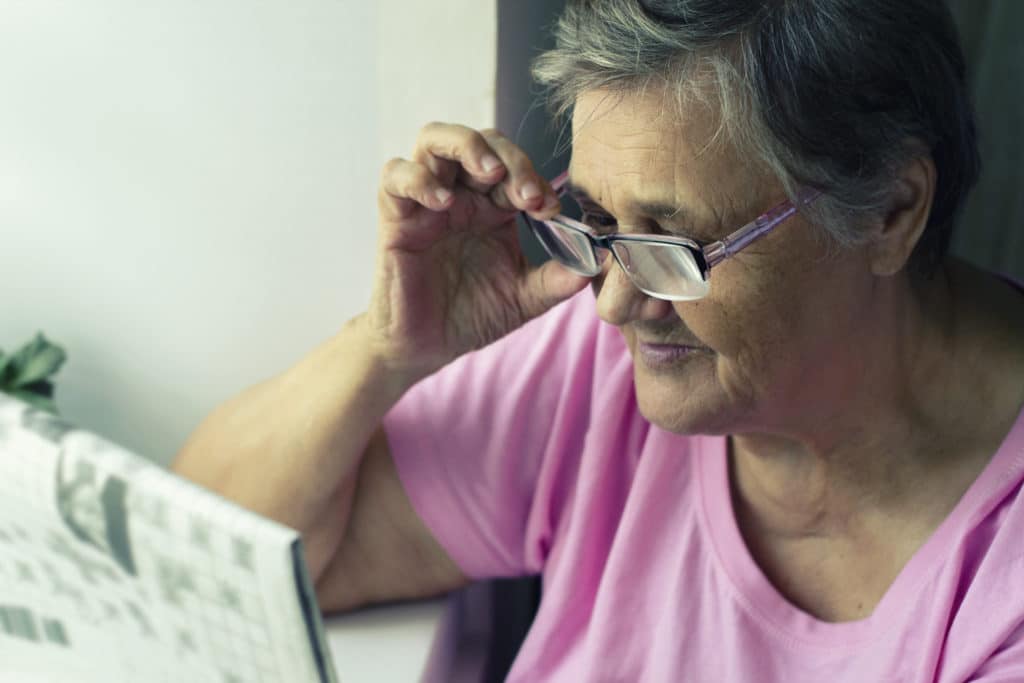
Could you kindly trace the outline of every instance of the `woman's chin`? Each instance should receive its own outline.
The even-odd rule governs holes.
[[[727,411],[723,401],[723,395],[715,379],[713,362],[710,358],[673,372],[653,372],[648,368],[636,367],[634,377],[639,412],[651,423],[668,431],[679,434],[727,434],[728,429],[724,419]]]

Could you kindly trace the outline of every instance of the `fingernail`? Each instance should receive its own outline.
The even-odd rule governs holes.
[[[445,204],[451,199],[452,195],[450,191],[445,188],[440,188],[435,191],[435,195],[437,199],[441,204]]]
[[[487,154],[481,158],[480,162],[481,166],[485,172],[490,173],[496,170],[502,165],[500,160],[495,155]]]
[[[534,182],[530,181],[523,185],[520,191],[521,197],[525,200],[531,200],[535,199],[541,195],[541,188]]]

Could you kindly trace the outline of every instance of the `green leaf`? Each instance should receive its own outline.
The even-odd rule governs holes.
[[[57,372],[66,359],[66,353],[62,348],[51,343],[40,333],[31,341],[13,354],[10,364],[13,368],[7,385],[14,388],[24,387],[48,378]]]
[[[57,411],[55,402],[51,399],[31,392],[24,391],[19,389],[7,392],[12,396],[34,407],[56,415]]]
[[[13,355],[6,355],[2,352],[0,352],[0,388],[6,385],[5,379],[8,369],[11,365],[13,360]]]
[[[29,392],[41,396],[48,398],[53,398],[54,394],[54,386],[52,382],[48,380],[41,380],[18,388],[19,391]]]

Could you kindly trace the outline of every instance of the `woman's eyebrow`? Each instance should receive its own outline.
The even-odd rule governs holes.
[[[638,213],[652,218],[668,233],[689,238],[702,245],[708,244],[718,239],[717,235],[706,230],[698,227],[692,219],[692,215],[684,207],[664,202],[648,201],[634,204]],[[563,191],[571,195],[582,205],[591,206],[610,215],[612,214],[598,202],[581,186],[573,182],[568,176],[562,186]]]
[[[591,197],[585,189],[569,180],[568,180],[562,185],[562,189],[565,193],[570,195],[581,203],[586,203],[603,209],[599,203]]]
[[[660,220],[675,222],[680,222],[686,218],[687,214],[683,207],[663,202],[640,202],[635,205],[638,213]],[[584,188],[572,182],[572,180],[567,180],[563,186],[564,190],[582,203],[584,202],[603,209],[600,203],[593,198]]]

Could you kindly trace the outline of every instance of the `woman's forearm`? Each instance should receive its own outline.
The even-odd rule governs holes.
[[[171,466],[176,472],[258,513],[305,532],[319,523],[328,505],[341,506],[344,513],[351,501],[337,499],[349,497],[353,487],[344,485],[355,477],[366,446],[386,413],[414,381],[385,367],[371,351],[361,318],[355,318],[330,339],[282,374],[252,387],[218,407],[191,436]]]

